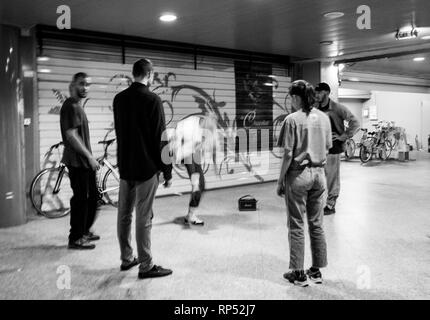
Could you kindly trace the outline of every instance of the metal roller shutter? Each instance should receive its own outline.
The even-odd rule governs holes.
[[[195,97],[200,97],[208,103],[208,96],[213,102],[222,102],[226,104],[219,111],[229,119],[231,126],[236,116],[235,60],[227,58],[200,56],[194,62],[194,56],[187,54],[127,48],[125,56],[125,64],[122,64],[122,55],[121,48],[94,44],[80,44],[57,40],[46,40],[43,47],[43,57],[38,58],[38,91],[41,167],[55,166],[59,159],[54,153],[47,161],[44,155],[51,145],[60,141],[59,112],[62,97],[68,96],[68,86],[73,74],[83,71],[91,76],[92,82],[88,100],[85,106],[89,121],[93,153],[97,156],[102,155],[103,149],[97,142],[114,136],[113,127],[112,100],[116,93],[126,88],[131,77],[132,64],[139,58],[148,57],[154,62],[155,70],[158,74],[152,88],[164,102],[166,117],[168,128],[174,128],[177,122],[189,115],[201,112]],[[274,180],[277,179],[280,167],[279,149],[269,150],[269,146],[264,140],[261,144],[261,155],[264,162],[258,166],[255,162],[256,169],[261,171],[259,178],[251,172],[246,162],[248,154],[237,155],[233,154],[228,155],[221,168],[220,176],[214,175],[214,170],[210,168],[206,174],[207,185],[208,189]],[[291,80],[285,67],[271,64],[272,74],[276,77],[277,85],[273,87],[273,114],[275,139],[280,125],[279,117],[286,114],[290,109],[287,93]],[[172,189],[159,188],[157,195],[180,193],[190,191],[189,181],[177,174],[181,171],[176,167]],[[112,162],[116,162],[115,146],[109,150]],[[177,94],[172,98],[172,90],[177,90]]]

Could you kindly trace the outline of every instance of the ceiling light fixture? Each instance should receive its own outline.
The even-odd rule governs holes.
[[[50,73],[53,72],[49,69],[39,69],[38,71],[41,73]]]
[[[413,59],[413,61],[418,62],[424,61],[425,59],[425,57],[417,57]]]
[[[397,31],[395,35],[396,40],[402,40],[413,39],[418,37],[418,30],[414,28],[412,28],[412,29],[404,31],[398,30]]]
[[[430,35],[425,36],[421,37],[422,40],[430,40]]]
[[[339,18],[344,16],[344,13],[342,12],[337,11],[333,12],[328,12],[323,14],[324,17],[328,19],[334,19]]]
[[[40,57],[39,58],[38,56],[37,61],[42,62],[49,61],[49,57],[43,56]]]
[[[167,14],[163,14],[159,19],[164,22],[172,22],[176,20],[177,18],[177,16],[173,14],[169,13]]]

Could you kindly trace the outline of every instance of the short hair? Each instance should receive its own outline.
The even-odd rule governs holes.
[[[147,58],[144,58],[140,59],[134,63],[132,73],[135,78],[138,77],[145,77],[153,70],[153,66],[152,62],[148,59]]]
[[[323,82],[320,83],[316,86],[315,91],[326,91],[330,93],[331,92],[331,88],[330,87],[327,83]]]
[[[72,79],[72,83],[78,82],[76,81],[80,78],[86,78],[89,76],[85,73],[83,72],[79,72],[75,74],[74,74]]]
[[[293,95],[300,96],[303,102],[303,109],[306,111],[310,111],[315,102],[315,91],[312,85],[306,81],[304,80],[297,80],[292,83],[292,84],[289,90],[289,94],[292,96]]]

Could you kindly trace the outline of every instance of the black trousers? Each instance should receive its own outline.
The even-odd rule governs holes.
[[[203,193],[205,189],[205,180],[203,171],[201,165],[197,163],[193,160],[191,164],[185,164],[188,174],[191,181],[191,178],[192,174],[197,173],[199,174],[199,190],[195,190],[195,191],[191,193],[191,196],[189,204],[190,207],[198,207]]]
[[[93,225],[96,218],[98,194],[96,180],[96,172],[90,169],[82,168],[68,167],[70,181],[73,192],[73,195],[70,201],[71,208],[70,217],[70,223],[71,227],[69,237],[69,242],[73,242],[81,238],[84,234],[88,233]]]

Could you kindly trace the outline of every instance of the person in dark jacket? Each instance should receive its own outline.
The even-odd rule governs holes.
[[[159,183],[160,172],[162,173],[165,187],[170,187],[172,176],[172,168],[168,150],[163,153],[168,147],[167,141],[162,141],[165,133],[165,118],[162,103],[159,97],[149,90],[154,74],[152,62],[148,59],[140,59],[134,63],[133,68],[134,81],[131,86],[115,96],[113,104],[115,127],[117,142],[117,156],[120,179],[120,185],[117,229],[122,261],[120,269],[125,271],[140,263],[138,276],[140,279],[166,276],[172,274],[171,270],[155,265],[152,260],[151,247],[151,235],[153,212],[152,206]],[[132,213],[134,207],[136,207],[136,237],[138,257],[133,256],[130,231],[131,227]],[[165,159],[161,159],[163,154]]]
[[[323,82],[317,85],[315,89],[316,93],[316,98],[319,105],[319,109],[328,115],[330,119],[332,131],[333,146],[330,150],[328,155],[326,168],[327,188],[328,188],[326,206],[324,210],[324,215],[330,215],[336,212],[335,207],[340,191],[340,154],[344,152],[344,148],[345,142],[348,138],[352,138],[355,133],[359,130],[360,125],[358,119],[344,106],[330,99],[329,97],[331,90],[328,84]],[[345,121],[349,125],[345,128]]]

